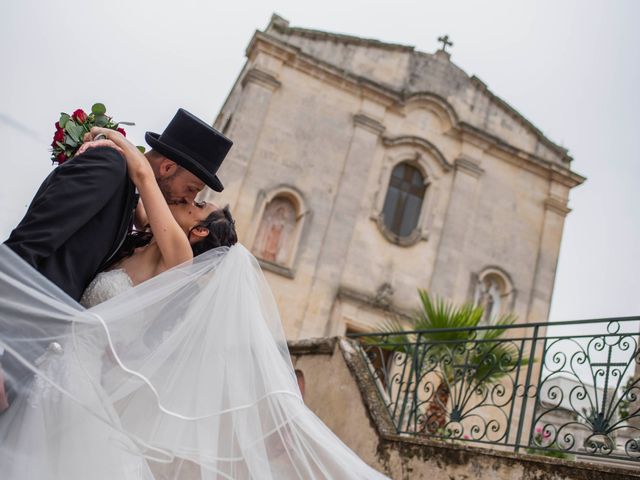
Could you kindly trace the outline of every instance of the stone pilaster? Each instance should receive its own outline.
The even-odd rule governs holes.
[[[570,211],[563,199],[551,196],[545,200],[543,223],[532,288],[527,316],[527,322],[547,322],[553,290],[558,259],[565,217]]]
[[[338,187],[334,199],[330,217],[318,257],[318,263],[305,314],[297,338],[308,338],[326,335],[327,321],[336,296],[349,246],[362,201],[362,194],[367,184],[371,165],[379,137],[386,128],[378,121],[362,112],[354,115],[354,128],[348,151],[345,157]]]
[[[233,211],[239,216],[238,204],[244,178],[251,164],[260,133],[268,112],[273,93],[281,84],[273,74],[259,67],[254,66],[247,71],[241,80],[242,95],[238,106],[231,114],[229,130],[225,133],[232,139],[242,139],[235,142],[229,155],[223,164],[220,173],[222,179],[227,178],[234,179],[231,183],[225,182],[224,200],[229,203]],[[216,201],[215,193],[212,200]]]
[[[456,279],[458,278],[465,247],[469,233],[471,220],[475,212],[477,203],[478,181],[483,172],[477,162],[467,157],[462,156],[455,160],[455,172],[443,230],[439,244],[435,265],[430,284],[430,291],[435,294],[450,299],[454,299],[456,292]]]

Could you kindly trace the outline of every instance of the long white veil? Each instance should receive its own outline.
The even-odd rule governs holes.
[[[242,245],[210,251],[86,311],[4,246],[0,246],[0,340],[1,364],[12,406],[0,416],[0,478],[11,479],[191,478],[196,479],[386,479],[359,459],[302,402],[275,302],[256,260]]]

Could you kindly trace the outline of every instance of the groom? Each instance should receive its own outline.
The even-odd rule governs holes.
[[[58,166],[45,180],[33,199],[24,218],[4,243],[48,279],[77,301],[90,281],[113,259],[131,229],[138,200],[134,185],[127,176],[126,160],[113,148],[101,145],[101,141],[96,141],[96,146]],[[168,203],[191,203],[206,185],[219,193],[224,187],[215,174],[232,145],[231,140],[187,111],[180,108],[162,134],[147,132],[145,138],[152,149],[146,155],[161,190]],[[0,412],[7,406],[2,383],[2,371],[0,371]]]

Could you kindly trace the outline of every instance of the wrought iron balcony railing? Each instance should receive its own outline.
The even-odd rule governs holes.
[[[582,321],[476,327],[472,329],[442,329],[349,335],[360,342],[360,351],[367,359],[372,376],[399,434],[421,435],[442,440],[485,444],[491,447],[561,457],[584,455],[640,461],[640,367],[636,367],[640,361],[640,316]]]

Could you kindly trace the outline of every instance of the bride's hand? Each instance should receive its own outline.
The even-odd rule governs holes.
[[[98,140],[87,140],[81,145],[76,154],[79,155],[83,153],[92,148],[99,147],[107,147],[115,149],[121,153],[124,157],[124,153],[122,149],[116,145],[113,141],[105,139],[100,139]],[[91,134],[86,134],[84,139],[91,138],[86,136]]]
[[[127,162],[128,173],[133,182],[139,187],[139,183],[146,179],[149,176],[153,177],[153,173],[149,163],[146,158],[139,149],[124,137],[120,132],[110,129],[98,127],[93,127],[90,132],[85,136],[85,140],[89,140],[89,144],[88,148],[95,146],[109,146],[119,151],[125,158]],[[100,134],[107,138],[99,140],[93,140]],[[85,146],[86,142],[81,148]]]

